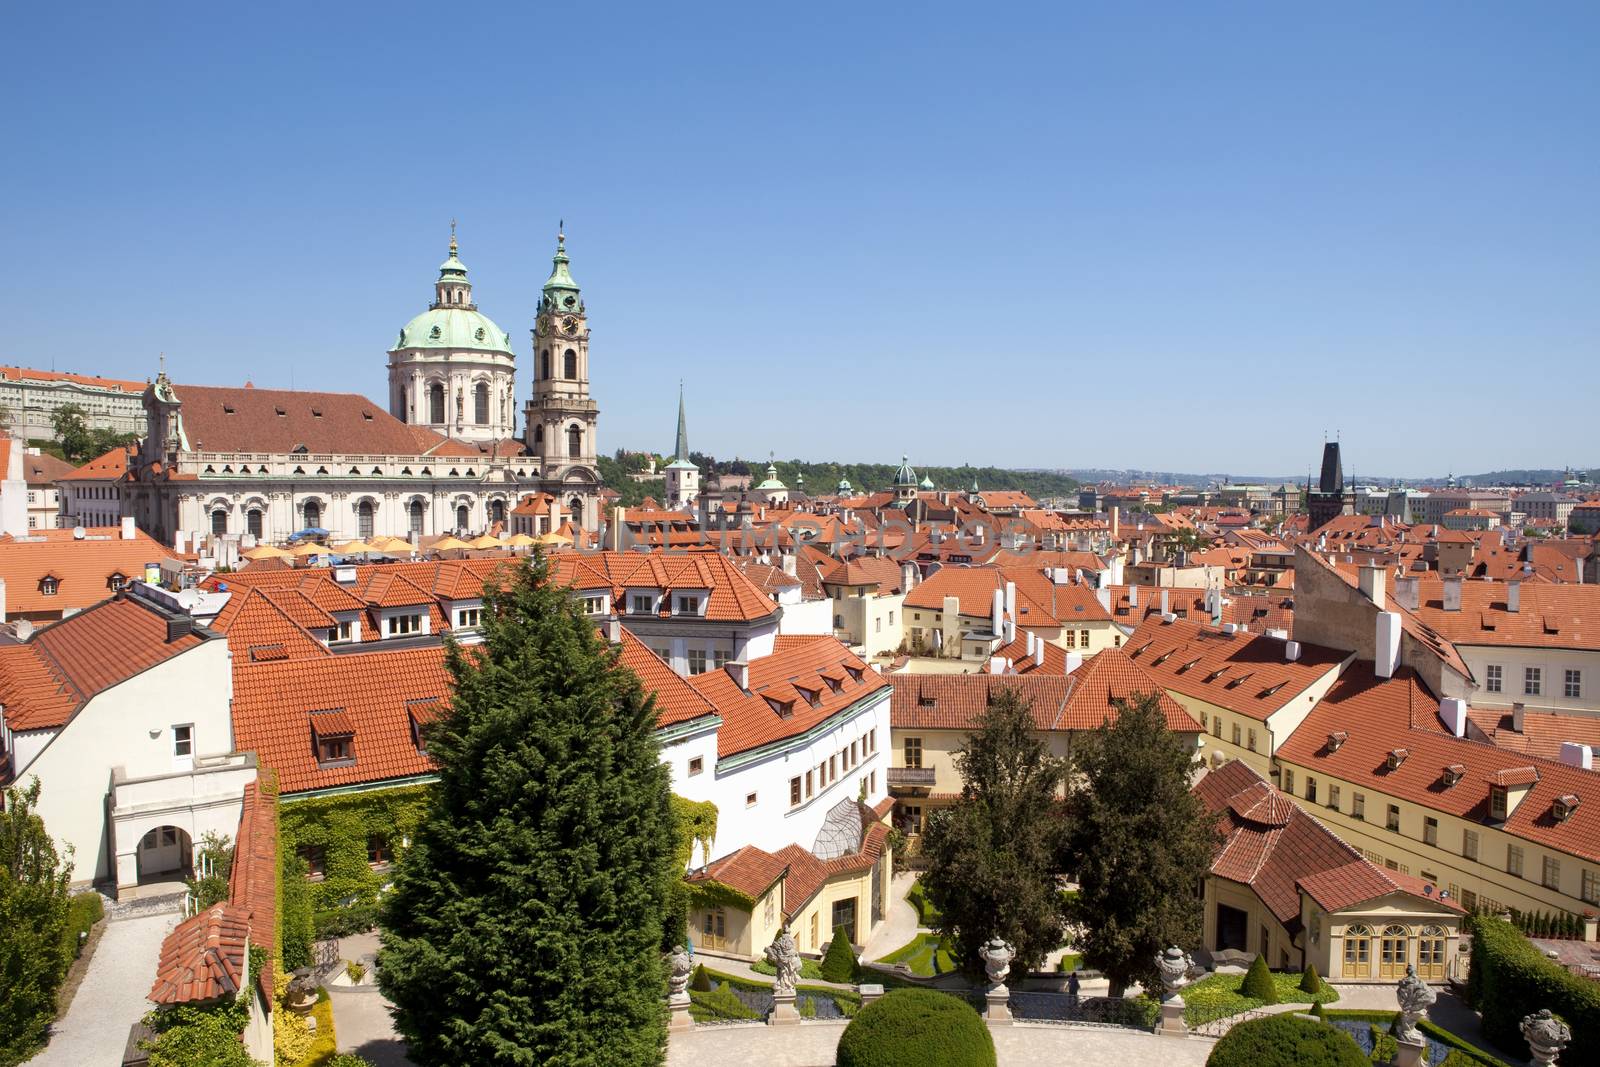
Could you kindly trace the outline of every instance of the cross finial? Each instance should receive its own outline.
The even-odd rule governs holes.
[[[450,222],[451,235],[449,248],[452,256],[456,254],[458,249],[456,235],[457,221],[453,216]]]
[[[164,375],[165,369],[164,352],[160,352],[158,356],[159,369],[161,374]]]

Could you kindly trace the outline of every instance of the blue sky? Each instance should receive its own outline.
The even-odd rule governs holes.
[[[687,381],[692,444],[713,454],[936,463],[1295,473],[1316,462],[1325,431],[1338,432],[1357,471],[1405,475],[1600,461],[1592,430],[1600,340],[1600,5],[1447,2],[1306,4],[436,5],[24,5],[6,16],[0,233],[11,264],[0,361],[145,379],[163,350],[175,381],[385,393],[385,351],[404,322],[426,305],[454,215],[479,302],[525,352],[559,217],[589,306],[602,446],[671,448],[677,380]]]

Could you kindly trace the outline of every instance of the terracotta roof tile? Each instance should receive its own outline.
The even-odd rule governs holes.
[[[124,540],[118,527],[88,528],[85,540],[74,540],[71,530],[31,531],[29,536],[0,538],[0,578],[5,584],[6,596],[5,611],[7,618],[54,616],[88,607],[112,596],[111,579],[117,574],[128,580],[143,577],[146,564],[175,559],[173,554],[141,531],[132,539]],[[48,576],[57,579],[56,592],[46,596],[41,581]]]

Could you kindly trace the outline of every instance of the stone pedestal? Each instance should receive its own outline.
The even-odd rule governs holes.
[[[1426,1044],[1424,1040],[1411,1041],[1401,1038],[1397,1038],[1397,1046],[1398,1050],[1395,1062],[1395,1067],[1427,1067],[1426,1054]]]
[[[1186,1038],[1189,1032],[1184,1018],[1185,1002],[1181,996],[1175,994],[1160,1003],[1160,1017],[1156,1032],[1160,1036],[1182,1038]]]
[[[669,1032],[680,1032],[692,1030],[694,1026],[693,1018],[690,1013],[690,997],[685,993],[680,996],[670,996],[668,1001],[670,1013],[669,1020]]]
[[[1008,1006],[1009,990],[1003,986],[987,993],[987,1007],[984,1019],[991,1025],[1010,1025],[1014,1020]]]
[[[883,984],[873,983],[863,983],[858,986],[858,991],[860,995],[863,1007],[882,997],[885,991]]]
[[[796,1007],[796,993],[775,994],[773,1007],[766,1023],[771,1026],[799,1025],[800,1017]]]

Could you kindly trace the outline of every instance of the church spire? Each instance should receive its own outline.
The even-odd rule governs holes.
[[[543,287],[543,309],[550,311],[582,312],[583,308],[578,285],[570,274],[569,261],[564,245],[564,223],[558,230],[558,244],[553,260],[552,272]]]
[[[677,424],[675,460],[682,461],[689,461],[683,387],[681,380]]]
[[[471,299],[471,287],[467,275],[467,269],[458,257],[458,246],[456,236],[456,223],[453,218],[447,259],[441,264],[439,278],[436,283],[436,299],[432,308],[451,307],[476,308]]]

